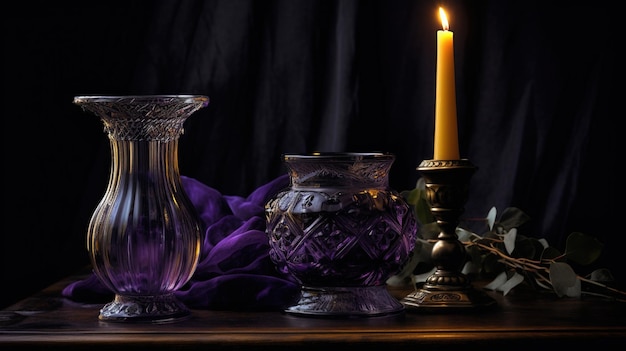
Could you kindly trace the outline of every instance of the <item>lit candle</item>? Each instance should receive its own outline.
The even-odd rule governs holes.
[[[453,32],[449,30],[449,24],[445,13],[443,9],[439,8],[443,29],[437,31],[437,55],[436,78],[435,119],[434,150],[434,155],[433,159],[440,160],[456,160],[460,158],[459,152],[456,107],[454,60]]]

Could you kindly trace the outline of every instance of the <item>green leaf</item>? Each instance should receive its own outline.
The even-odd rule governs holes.
[[[418,202],[415,207],[415,210],[416,218],[420,224],[429,223],[435,221],[435,219],[431,212],[430,207],[425,198],[421,198]]]
[[[434,217],[430,210],[430,206],[427,201],[426,196],[426,190],[419,187],[419,181],[418,186],[411,190],[406,190],[401,192],[401,195],[405,200],[413,209],[417,219],[418,223],[423,224],[429,223],[435,221]]]
[[[425,240],[421,239],[417,239],[415,245],[413,252],[414,252],[415,259],[417,263],[422,262],[431,263],[432,250],[435,243]]]
[[[518,228],[522,225],[529,221],[530,221],[530,217],[520,209],[514,207],[510,207],[505,209],[502,213],[500,217],[499,224],[505,228],[506,230],[510,230],[512,228]]]
[[[615,279],[612,274],[608,269],[604,268],[600,269],[598,269],[593,271],[590,275],[590,279],[593,281],[600,282],[611,282],[615,281]]]
[[[505,248],[508,254],[511,254],[515,249],[515,243],[517,235],[517,230],[516,228],[512,228],[505,234],[504,235],[504,242]]]
[[[457,227],[455,231],[455,232],[457,235],[459,241],[464,242],[469,242],[473,238],[475,234],[472,232],[463,228],[459,227]]]
[[[466,262],[465,263],[461,271],[461,273],[466,275],[477,274],[480,272],[480,266],[476,264],[472,261],[471,260]]]
[[[561,297],[566,296],[573,297],[577,297],[581,296],[581,283],[576,274],[569,264],[562,262],[555,262],[550,265],[549,272],[550,280],[557,296]]]
[[[497,256],[493,254],[488,254],[483,257],[483,259],[482,268],[484,272],[488,274],[492,274],[503,270],[504,269],[504,265],[500,262],[498,256]]]
[[[519,240],[519,235],[517,240],[515,250],[512,254],[512,256],[520,258],[524,258],[536,260],[540,258],[542,253],[544,249],[543,245],[537,239],[533,238],[524,237]]]
[[[549,261],[555,260],[558,261],[565,262],[565,257],[563,257],[561,252],[557,249],[553,247],[549,246],[545,247],[542,253],[541,258],[542,260]]]
[[[568,237],[566,241],[566,248],[565,252],[567,259],[582,265],[587,265],[595,261],[600,255],[604,246],[597,238],[580,232],[572,232]]]
[[[473,267],[474,267],[478,270],[472,273],[479,273],[484,259],[483,257],[484,255],[481,249],[476,246],[471,246],[467,248],[466,249],[466,253],[469,258],[468,262],[472,262]]]
[[[431,222],[423,225],[419,227],[418,236],[420,237],[427,240],[432,239],[437,239],[438,236],[441,231],[440,227],[439,226],[436,222]]]
[[[495,290],[506,282],[508,278],[506,272],[502,272],[496,276],[491,282],[484,286],[484,289],[491,290]]]
[[[501,291],[505,297],[515,286],[516,286],[520,284],[524,281],[524,276],[516,272],[515,272],[512,277],[511,277],[503,284],[496,289],[497,291]]]
[[[516,286],[520,284],[524,281],[524,276],[516,272],[509,278],[506,272],[502,272],[488,284],[484,288],[489,290],[493,290],[502,292],[505,296]]]
[[[496,207],[495,206],[491,208],[488,214],[486,220],[487,218],[488,226],[490,231],[493,230],[493,227],[496,219],[497,213]]]
[[[411,190],[405,190],[401,192],[402,197],[403,197],[408,204],[413,206],[417,204],[420,198],[421,190],[415,188]]]
[[[436,266],[429,271],[424,273],[418,274],[414,276],[415,283],[421,283],[426,281],[428,277],[429,277],[436,272]]]

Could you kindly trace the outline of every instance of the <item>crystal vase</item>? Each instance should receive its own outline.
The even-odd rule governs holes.
[[[201,244],[202,225],[200,219],[182,186],[178,166],[178,140],[183,131],[183,123],[194,112],[208,105],[208,98],[204,96],[182,95],[148,95],[144,96],[76,96],[72,102],[100,117],[109,140],[111,155],[110,177],[105,193],[92,215],[87,232],[87,247],[94,272],[104,285],[115,293],[115,298],[100,310],[99,319],[105,321],[136,322],[172,322],[189,316],[190,310],[173,294],[190,279],[198,263]]]
[[[288,169],[291,183],[290,187],[278,193],[266,205],[266,229],[270,245],[270,257],[280,271],[293,276],[301,285],[301,295],[295,304],[284,309],[286,313],[304,316],[328,316],[363,317],[393,314],[403,311],[403,305],[387,291],[386,280],[400,271],[409,258],[416,242],[417,226],[414,213],[402,196],[389,187],[389,171],[396,156],[386,153],[315,153],[311,154],[283,154],[283,160]]]

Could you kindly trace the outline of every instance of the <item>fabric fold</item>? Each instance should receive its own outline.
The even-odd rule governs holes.
[[[197,210],[205,228],[199,263],[190,281],[182,288],[175,292],[176,296],[190,308],[222,310],[269,310],[282,309],[298,297],[300,286],[292,277],[279,273],[269,256],[269,244],[265,229],[265,220],[264,207],[266,202],[279,191],[289,185],[289,176],[285,174],[258,188],[247,197],[227,196],[193,178],[181,176],[182,183],[192,203]],[[62,296],[75,301],[90,303],[100,302],[113,298],[113,293],[101,283],[93,272],[87,278],[70,283],[63,289]]]

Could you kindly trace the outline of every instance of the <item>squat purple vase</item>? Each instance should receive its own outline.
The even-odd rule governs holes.
[[[403,305],[387,291],[386,280],[400,271],[409,258],[416,242],[417,226],[413,211],[400,194],[389,187],[389,171],[396,157],[391,153],[336,153],[286,154],[282,157],[290,176],[290,186],[277,194],[266,205],[267,233],[270,245],[270,256],[279,271],[293,276],[301,285],[301,294],[297,302],[285,309],[287,313],[300,316],[345,317],[365,317],[392,314],[404,311]]]

